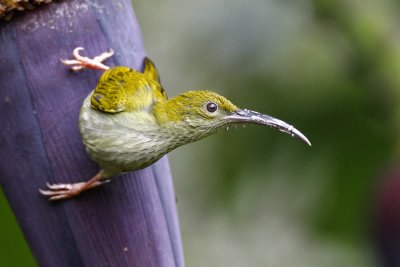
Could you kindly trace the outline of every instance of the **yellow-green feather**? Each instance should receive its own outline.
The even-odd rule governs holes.
[[[109,113],[116,113],[126,111],[137,111],[146,110],[150,111],[156,102],[165,101],[167,98],[165,92],[159,82],[158,73],[153,63],[149,59],[145,59],[145,69],[144,73],[136,71],[127,67],[120,66],[112,68],[103,73],[92,95],[91,102],[91,107],[98,110]]]
[[[154,162],[173,149],[180,146],[203,138],[222,128],[228,122],[223,118],[239,109],[225,98],[211,91],[189,91],[167,100],[166,95],[160,84],[158,73],[154,65],[150,60],[145,60],[144,74],[126,67],[115,67],[105,72],[100,79],[97,87],[85,100],[81,110],[79,124],[83,142],[89,155],[102,167],[107,177],[115,175],[125,171],[140,169]],[[214,112],[209,112],[206,107],[209,102],[217,104],[219,108]]]
[[[183,121],[188,118],[197,116],[197,117],[210,120],[220,116],[226,115],[235,111],[239,108],[225,98],[211,91],[204,90],[202,91],[188,91],[180,95],[174,97],[164,102],[157,103],[154,107],[153,113],[160,124],[172,122],[178,122]],[[208,102],[214,102],[220,107],[216,113],[208,113],[205,107]]]

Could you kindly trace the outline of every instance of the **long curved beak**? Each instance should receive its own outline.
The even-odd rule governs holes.
[[[269,126],[277,129],[301,140],[310,146],[312,145],[309,140],[298,130],[291,125],[290,125],[285,122],[270,116],[253,111],[245,109],[238,109],[233,113],[225,117],[225,118],[231,122],[244,123],[250,123]]]

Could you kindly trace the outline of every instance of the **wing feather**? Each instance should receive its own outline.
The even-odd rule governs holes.
[[[133,112],[135,111],[146,110],[150,111],[155,103],[161,101],[165,101],[167,98],[166,94],[159,81],[158,73],[154,65],[150,60],[146,58],[145,63],[145,72],[142,73],[124,66],[118,66],[110,69],[103,73],[99,80],[98,84],[93,93],[91,99],[91,107],[98,110],[109,113],[116,113],[129,111]]]

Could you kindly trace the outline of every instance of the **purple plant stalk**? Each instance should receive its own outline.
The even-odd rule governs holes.
[[[9,23],[0,20],[0,183],[39,266],[184,266],[180,233],[174,193],[167,157],[145,169],[114,178],[112,182],[70,200],[53,203],[38,193],[38,188],[44,188],[46,183],[66,183],[87,180],[100,169],[85,152],[78,129],[78,115],[81,104],[86,95],[95,87],[101,71],[88,70],[78,73],[71,72],[59,62],[59,58],[70,58],[73,47],[84,46],[86,55],[92,57],[112,47],[117,53],[105,63],[112,65],[124,65],[141,70],[145,53],[140,29],[129,0],[114,1],[102,0],[85,1],[72,0],[56,2],[39,7],[32,11],[17,13]]]

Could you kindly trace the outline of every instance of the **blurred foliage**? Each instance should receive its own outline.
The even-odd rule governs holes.
[[[186,257],[189,266],[203,266],[211,264],[221,266],[372,266],[373,260],[371,241],[371,221],[377,177],[397,156],[398,89],[400,85],[397,70],[400,62],[398,25],[399,3],[391,0],[288,1],[200,1],[193,3],[174,1],[133,1],[142,27],[149,55],[157,63],[164,85],[171,96],[185,90],[210,88],[223,94],[240,106],[266,113],[292,123],[314,143],[311,149],[299,142],[272,130],[254,126],[230,131],[178,150],[170,155],[177,188]],[[285,246],[276,245],[287,242]]]
[[[170,96],[192,89],[212,89],[228,97],[237,105],[269,114],[293,124],[307,136],[314,145],[310,148],[298,141],[276,131],[257,126],[234,129],[172,152],[170,157],[177,193],[187,266],[373,266],[371,235],[371,225],[375,191],[381,172],[399,156],[398,132],[400,75],[396,75],[400,66],[400,35],[398,30],[400,7],[399,0],[315,0],[185,1],[181,0],[159,1],[143,1],[133,0],[135,11],[140,22],[149,56],[156,62],[165,88]]]
[[[32,256],[20,230],[13,214],[4,195],[0,187],[0,189],[0,246],[0,266],[9,267],[32,266],[36,266],[35,262]]]

